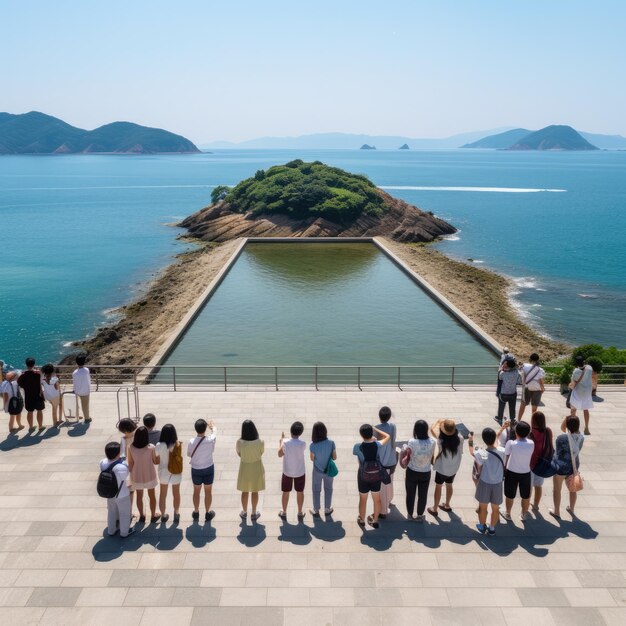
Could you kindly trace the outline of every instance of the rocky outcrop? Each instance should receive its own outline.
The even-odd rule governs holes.
[[[454,227],[430,213],[422,211],[416,207],[380,191],[385,201],[385,214],[381,217],[370,215],[362,215],[349,225],[341,225],[320,217],[313,217],[302,220],[296,220],[285,215],[260,215],[242,214],[232,211],[227,203],[222,201],[201,210],[182,221],[179,226],[186,228],[191,236],[210,242],[222,242],[241,237],[362,237],[385,236],[397,241],[411,243],[432,241],[439,237],[456,232]]]

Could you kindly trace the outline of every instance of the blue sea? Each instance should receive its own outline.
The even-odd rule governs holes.
[[[478,151],[224,151],[209,154],[161,156],[0,156],[0,358],[19,366],[27,354],[36,356],[39,362],[58,359],[72,340],[81,339],[112,318],[111,310],[137,296],[150,278],[186,246],[175,238],[182,232],[170,225],[209,203],[212,185],[234,184],[262,168],[297,158],[316,160],[364,174],[388,192],[450,221],[460,232],[437,245],[445,254],[472,261],[512,277],[516,285],[512,298],[521,315],[547,335],[576,344],[594,342],[626,348],[626,152],[561,153]]]

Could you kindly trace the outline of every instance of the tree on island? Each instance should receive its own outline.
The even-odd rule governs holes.
[[[213,205],[220,201],[226,198],[230,190],[230,187],[223,185],[218,185],[212,190],[211,195],[211,201]]]

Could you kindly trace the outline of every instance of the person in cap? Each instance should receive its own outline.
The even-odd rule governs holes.
[[[429,514],[438,517],[438,507],[447,512],[453,511],[450,504],[453,493],[453,484],[455,476],[459,469],[463,452],[463,438],[459,433],[454,419],[440,419],[435,422],[431,429],[432,435],[438,440],[439,450],[434,462],[435,478],[434,506],[428,509]],[[442,493],[442,485],[445,484],[446,495],[444,504],[439,505]]]

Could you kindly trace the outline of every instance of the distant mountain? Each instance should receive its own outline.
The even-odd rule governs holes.
[[[57,118],[38,112],[34,112],[18,115],[0,113],[0,154],[56,154],[89,153],[143,154],[164,153],[194,153],[199,152],[198,148],[188,139],[161,129],[151,128],[128,122],[114,122],[89,131],[74,127]]]
[[[576,150],[597,150],[598,148],[589,142],[570,126],[560,125],[552,125],[531,133],[520,139],[514,144],[507,148],[509,150],[565,150],[569,151]]]
[[[578,131],[582,137],[583,137],[592,144],[603,150],[622,150],[626,149],[626,137],[619,135],[607,135],[583,132],[582,131]]]
[[[518,128],[494,135],[487,136],[474,142],[463,145],[461,148],[465,148],[500,149],[506,149],[520,140],[532,132],[532,131],[526,129]]]
[[[365,143],[360,148],[360,150],[376,150],[376,146]]]
[[[219,141],[202,144],[201,148],[246,149],[305,149],[315,150],[338,149],[354,149],[363,144],[375,145],[380,150],[397,150],[399,146],[406,143],[414,150],[430,150],[455,149],[464,144],[475,141],[489,135],[512,129],[510,127],[464,133],[445,138],[413,138],[405,136],[385,136],[342,133],[320,133],[291,137],[264,137],[236,143],[224,141]]]
[[[406,143],[403,144],[403,145],[399,147],[399,150],[408,150],[410,149],[408,144]]]

